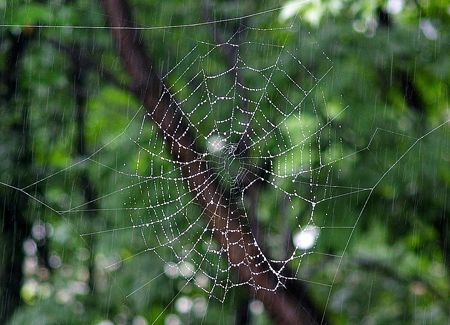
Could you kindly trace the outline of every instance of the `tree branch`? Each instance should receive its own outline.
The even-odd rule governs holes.
[[[110,83],[114,86],[120,89],[127,91],[131,91],[131,89],[124,83],[117,79],[115,75],[103,67],[97,62],[86,55],[82,49],[77,45],[68,46],[62,43],[58,40],[52,39],[48,39],[49,43],[59,50],[63,50],[74,62],[79,62],[78,64],[82,65],[83,69],[90,70],[96,72],[103,77],[106,81]]]

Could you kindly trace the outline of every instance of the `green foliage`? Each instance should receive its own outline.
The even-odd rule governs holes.
[[[251,152],[253,165],[263,164],[261,152],[276,152],[283,143],[301,143],[292,154],[272,159],[273,172],[284,174],[291,168],[300,173],[297,179],[269,179],[271,185],[259,188],[255,215],[261,226],[261,237],[271,259],[282,260],[291,255],[293,232],[309,224],[324,228],[313,250],[297,255],[289,264],[308,285],[310,293],[332,324],[443,324],[449,317],[450,264],[448,242],[449,234],[450,138],[449,117],[450,57],[449,6],[443,2],[406,1],[399,12],[388,6],[396,1],[332,1],[291,1],[279,10],[247,17],[244,23],[259,28],[246,30],[240,37],[252,41],[239,47],[241,61],[258,70],[243,69],[242,77],[247,87],[264,88],[270,71],[260,70],[279,60],[283,66],[272,75],[272,83],[264,91],[245,94],[253,103],[261,99],[261,108],[255,118],[263,129],[276,122],[271,105],[289,110],[288,102],[301,103],[274,134]],[[3,184],[24,189],[31,197],[23,208],[32,229],[45,228],[44,237],[30,231],[27,236],[30,247],[23,261],[24,276],[20,292],[23,303],[9,324],[100,324],[107,319],[117,324],[167,323],[171,316],[187,324],[232,324],[249,294],[246,287],[229,291],[223,304],[186,279],[194,275],[170,274],[166,261],[178,262],[174,252],[194,248],[198,254],[191,261],[210,271],[206,260],[227,270],[226,260],[208,251],[219,248],[217,243],[197,241],[208,226],[198,202],[179,214],[179,208],[191,202],[192,196],[177,197],[184,192],[175,181],[149,183],[153,172],[163,170],[173,178],[182,176],[166,150],[158,128],[144,117],[146,111],[129,91],[130,83],[107,29],[40,28],[36,25],[77,26],[104,26],[104,16],[98,3],[87,1],[46,2],[28,1],[0,2],[6,26],[1,27],[0,66],[1,70],[0,193],[2,200],[19,194]],[[179,102],[183,99],[183,111],[204,136],[197,141],[207,148],[207,136],[228,113],[233,101],[221,101],[213,107],[201,96],[207,85],[222,97],[234,82],[234,74],[204,83],[205,77],[230,70],[223,47],[217,47],[210,25],[141,31],[156,70]],[[210,20],[224,20],[262,12],[279,5],[279,1],[215,2],[210,9],[198,1],[135,1],[130,2],[139,27],[182,26]],[[159,213],[171,216],[181,231],[195,223],[194,235],[185,236],[186,246],[167,245],[167,238],[146,223]],[[87,61],[83,87],[86,97],[83,131],[86,151],[82,156],[77,150],[79,123],[77,119],[74,56]],[[30,38],[15,70],[17,89],[13,97],[7,99],[8,56],[18,36]],[[238,30],[239,19],[216,23],[217,39],[227,40]],[[324,198],[314,206],[298,198],[287,199],[279,189],[297,193],[307,199]],[[268,314],[253,311],[249,316],[254,324],[269,324]],[[181,297],[195,306],[186,314],[175,307]],[[210,291],[214,283],[202,274],[195,280]],[[231,122],[220,125],[220,132],[239,127]],[[85,198],[90,187],[101,200]],[[0,237],[2,247],[8,246],[6,231]],[[25,149],[30,153],[28,162],[19,159]],[[174,205],[158,205],[161,200],[173,200]],[[287,76],[291,77],[304,92],[298,90]],[[223,185],[230,187],[234,174]],[[226,279],[227,274],[216,276],[218,281]],[[294,33],[286,28],[292,21]],[[144,233],[136,225],[151,230]]]

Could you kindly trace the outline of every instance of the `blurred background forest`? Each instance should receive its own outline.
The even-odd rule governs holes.
[[[301,283],[306,286],[308,299],[328,324],[448,324],[450,317],[450,122],[450,5],[448,1],[402,0],[222,1],[128,0],[134,24],[141,28],[139,42],[146,50],[155,70],[185,109],[202,101],[187,55],[197,45],[195,56],[205,55],[204,68],[212,73],[229,68],[233,50],[208,54],[200,48],[204,45],[223,43],[249,25],[238,44],[262,44],[264,50],[240,54],[247,65],[260,67],[276,63],[281,51],[271,50],[264,44],[279,44],[293,56],[284,55],[282,72],[273,82],[291,98],[301,97],[292,80],[310,90],[298,123],[301,127],[282,143],[300,143],[306,129],[311,145],[299,147],[298,168],[322,170],[305,178],[304,197],[308,197],[316,183],[335,187],[327,202],[313,207],[296,201],[292,210],[271,179],[257,189],[257,202],[248,201],[258,224],[258,242],[271,259],[286,260],[298,222],[307,224],[311,214],[314,224],[323,228],[312,253],[288,263]],[[157,234],[141,235],[141,230],[130,229],[138,215],[130,210],[131,202],[146,201],[147,191],[134,186],[133,173],[145,174],[151,167],[170,169],[172,159],[166,147],[159,152],[154,162],[141,143],[161,138],[157,125],[144,117],[145,108],[137,96],[133,78],[124,65],[110,28],[82,28],[110,25],[101,2],[86,0],[0,0],[2,16],[0,23],[0,215],[0,324],[267,324],[280,323],[247,285],[231,289],[222,302],[201,289],[213,285],[214,279],[202,277],[189,282],[192,271],[168,266],[173,249],[166,244],[155,254],[145,249],[158,245]],[[177,186],[169,186],[156,196],[168,202],[184,191]],[[243,83],[257,88],[260,82],[243,73]],[[265,105],[259,110],[270,119],[273,106]],[[188,208],[200,215],[201,203],[195,203]],[[196,114],[211,114],[211,107],[197,109]],[[274,95],[274,106],[280,107],[284,98]],[[313,134],[323,124],[327,131],[318,137]],[[322,158],[334,162],[329,170],[322,163]],[[227,81],[219,80],[214,87],[226,87]],[[271,150],[278,145],[274,142],[264,144]],[[199,140],[198,146],[207,149],[208,143]],[[229,279],[239,276],[231,267]],[[177,28],[144,28],[160,26],[182,26]],[[207,227],[203,218],[194,224]]]

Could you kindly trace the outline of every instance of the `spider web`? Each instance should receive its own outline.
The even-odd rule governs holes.
[[[322,80],[332,69],[332,63],[323,76],[314,76],[291,51],[285,50],[283,42],[266,43],[248,40],[247,33],[256,29],[259,33],[270,34],[274,31],[241,26],[237,32],[224,43],[216,44],[198,41],[176,66],[161,78],[167,86],[161,98],[168,92],[188,125],[187,132],[191,132],[196,142],[189,148],[206,166],[204,184],[186,185],[187,178],[183,175],[182,168],[190,165],[165,154],[171,135],[163,134],[144,141],[140,136],[135,142],[140,149],[135,182],[131,187],[139,187],[139,200],[133,195],[130,200],[131,220],[140,233],[145,246],[142,252],[154,252],[168,266],[197,285],[210,296],[223,301],[228,291],[234,287],[248,284],[258,290],[276,290],[285,279],[281,272],[289,262],[300,259],[315,250],[301,250],[296,247],[285,260],[272,260],[263,253],[256,239],[247,243],[227,241],[223,246],[215,243],[215,233],[224,238],[238,231],[254,238],[249,213],[245,203],[247,192],[258,183],[272,187],[292,205],[298,199],[311,206],[311,217],[299,229],[320,229],[314,225],[314,206],[333,197],[326,179],[323,184],[316,180],[322,173],[329,175],[336,160],[322,161],[321,146],[322,133],[330,134],[332,119],[322,122],[309,98],[315,88],[320,88]],[[233,229],[227,221],[218,226],[205,210],[220,211],[219,203],[212,200],[206,207],[197,206],[199,197],[209,196],[204,193],[212,183],[218,183],[217,194],[232,212],[228,216],[238,221],[239,229]],[[259,287],[252,278],[259,274],[254,272],[246,282],[231,278],[231,270],[244,265],[250,269],[254,259],[260,260],[261,273],[270,272],[278,278],[274,288]],[[233,47],[236,52],[233,65],[217,68],[208,63],[209,57],[226,53],[225,47]],[[307,88],[301,86],[285,71],[284,64],[292,64],[307,72],[310,82]],[[266,51],[275,51],[274,62],[248,63],[248,54]],[[243,250],[257,253],[235,264],[229,256],[233,245],[246,246]],[[150,127],[150,134],[156,133],[148,112],[142,122],[141,135]],[[312,110],[314,127],[302,124],[302,110]],[[281,78],[289,79],[288,92],[281,90],[274,81]],[[319,166],[310,166],[313,148],[318,148]],[[172,252],[172,259],[167,259],[157,250],[168,247]],[[142,167],[140,161],[149,158],[150,167]],[[167,195],[165,189],[176,189],[176,196]],[[305,185],[310,189],[306,195],[299,193]],[[206,152],[195,149],[198,142],[200,148],[206,148]],[[362,189],[346,189],[349,194]],[[297,133],[297,139],[290,138],[293,132]],[[290,33],[291,25],[284,29]],[[173,137],[170,141],[180,145]],[[195,173],[187,177],[199,176]]]
[[[134,231],[140,235],[144,246],[128,260],[143,254],[155,253],[164,264],[165,276],[186,278],[186,284],[193,283],[209,296],[224,302],[228,292],[235,287],[248,285],[260,290],[276,291],[290,277],[296,278],[303,256],[316,253],[314,245],[321,230],[335,228],[316,224],[314,211],[316,205],[337,198],[332,192],[339,188],[339,197],[368,189],[335,187],[328,183],[334,164],[345,158],[339,153],[328,151],[327,159],[322,154],[323,137],[329,143],[341,140],[333,138],[335,116],[321,116],[316,107],[317,100],[326,107],[326,99],[313,97],[313,93],[320,93],[323,81],[334,67],[331,60],[322,52],[329,65],[321,76],[314,75],[292,50],[285,49],[286,40],[293,34],[293,23],[283,28],[264,29],[241,24],[236,32],[222,43],[213,43],[208,39],[195,39],[184,36],[184,40],[192,44],[185,54],[177,53],[179,58],[173,68],[160,77],[165,88],[159,101],[168,93],[195,141],[187,150],[192,151],[197,158],[195,162],[183,162],[177,154],[167,155],[167,146],[183,146],[172,135],[161,132],[151,117],[152,112],[144,114],[138,138],[129,140],[139,149],[135,174],[129,174],[131,184],[126,188],[119,189],[122,195],[129,197],[127,205]],[[298,222],[293,232],[309,234],[313,243],[306,249],[295,246],[281,259],[272,259],[264,253],[252,224],[258,217],[248,204],[248,192],[268,185],[294,210],[299,201],[309,207],[310,218]],[[253,278],[268,272],[277,278],[274,287],[260,287]],[[197,162],[205,163],[207,169],[185,177],[182,170]],[[238,246],[250,254],[236,263],[230,256],[233,246]],[[203,206],[197,202],[211,196],[205,193],[211,184],[219,184],[212,195],[218,197],[220,202],[212,200]],[[243,266],[251,272],[249,279],[242,280],[234,275],[233,270]],[[227,217],[237,222],[238,228],[232,228],[231,223],[215,212],[221,209],[221,204],[230,211]],[[246,242],[227,240],[238,232],[253,239]],[[202,184],[188,184],[188,179],[200,175],[205,176]],[[290,262],[298,270],[288,277],[283,273]],[[126,296],[129,297],[153,282],[152,277]],[[306,76],[301,80],[290,74],[300,70]],[[223,221],[219,226],[208,211]],[[231,63],[219,66],[213,63],[219,60]],[[215,241],[217,237],[227,239],[222,245]],[[283,79],[285,89],[281,89],[276,83]],[[255,60],[255,53],[263,53],[261,60]],[[256,272],[252,268],[256,259],[259,267]],[[81,207],[75,207],[69,212],[79,212]],[[265,59],[267,51],[271,53],[271,60]],[[183,29],[198,27],[194,24]],[[354,228],[354,224],[343,228]],[[120,229],[106,230],[118,232]]]
[[[289,279],[309,282],[301,273],[302,262],[310,255],[325,254],[341,261],[367,202],[363,204],[358,218],[329,225],[322,213],[315,212],[322,205],[327,212],[335,201],[363,193],[366,200],[385,176],[423,137],[418,139],[387,168],[378,182],[366,187],[335,185],[332,180],[339,179],[340,163],[352,159],[359,152],[369,149],[379,130],[375,130],[367,146],[349,153],[342,151],[339,120],[346,107],[336,112],[329,111],[324,89],[333,69],[333,62],[322,52],[323,59],[329,62],[328,68],[318,75],[296,54],[297,49],[285,47],[287,40],[295,34],[296,21],[286,27],[265,29],[242,22],[246,16],[232,20],[240,23],[236,31],[213,43],[210,36],[195,35],[198,24],[186,25],[181,28],[188,36],[172,33],[186,45],[178,47],[174,66],[160,76],[164,89],[161,99],[169,94],[174,106],[181,115],[194,142],[186,149],[197,157],[196,161],[185,162],[179,156],[168,154],[168,146],[180,146],[179,140],[161,130],[144,108],[140,107],[121,134],[83,161],[114,172],[120,177],[128,179],[128,185],[103,195],[98,199],[108,201],[107,214],[126,210],[132,225],[81,234],[82,237],[112,233],[130,232],[139,238],[137,252],[105,267],[112,270],[128,261],[154,253],[161,262],[159,271],[125,294],[127,298],[144,289],[161,276],[185,280],[173,302],[187,285],[194,284],[209,297],[224,302],[229,291],[246,284],[257,290],[275,291]],[[265,191],[284,208],[293,210],[278,218],[294,219],[289,238],[299,239],[283,246],[287,251],[281,252],[264,244],[269,241],[256,226],[270,204],[257,202],[268,198],[258,195]],[[129,145],[137,151],[133,173],[128,166],[120,169],[102,161],[101,153],[119,138],[129,138]],[[346,241],[341,255],[332,256],[317,248],[326,231],[343,231]],[[259,274],[271,273],[276,279],[275,287],[260,287],[255,279]],[[58,213],[64,217],[72,213],[87,212],[85,203]],[[236,247],[250,254],[237,262],[230,255]],[[248,279],[239,278],[234,271],[243,267],[251,271]],[[207,168],[189,175],[184,171],[198,164]],[[127,129],[140,119],[138,134],[134,135]],[[253,240],[232,241],[237,233]],[[330,292],[334,279],[329,283],[318,283]],[[226,219],[219,212],[222,208],[230,212]],[[290,267],[295,271],[288,276],[283,272]],[[190,182],[199,175],[203,183]],[[114,206],[115,197],[123,206]],[[76,168],[76,164],[67,167],[65,171]],[[221,26],[221,20],[209,24]],[[216,238],[226,238],[221,244]],[[255,260],[259,268],[254,271]],[[24,191],[35,183],[19,190]],[[215,193],[207,193],[212,187]]]
[[[126,209],[130,211],[131,227],[141,236],[143,247],[128,259],[144,254],[156,254],[164,266],[164,276],[186,279],[184,287],[192,282],[209,296],[224,302],[228,292],[235,287],[248,285],[257,290],[276,291],[288,278],[310,282],[299,274],[303,257],[313,254],[322,254],[314,248],[320,233],[333,229],[354,229],[356,224],[326,226],[323,218],[315,218],[315,207],[338,198],[370,190],[366,188],[333,186],[330,181],[334,165],[346,158],[339,148],[331,148],[324,154],[321,147],[340,141],[336,134],[335,120],[345,108],[331,116],[322,116],[315,106],[327,107],[321,86],[334,67],[332,61],[322,52],[323,59],[329,62],[328,68],[319,76],[314,75],[293,50],[284,48],[286,41],[293,33],[294,23],[283,28],[265,29],[240,24],[235,33],[221,43],[184,36],[183,40],[191,44],[183,55],[177,52],[178,58],[174,67],[160,77],[165,87],[159,102],[168,94],[187,125],[186,132],[190,133],[195,142],[185,149],[192,152],[198,158],[193,162],[184,162],[177,153],[168,156],[167,147],[184,146],[153,123],[151,110],[144,115],[137,139],[130,139],[139,149],[135,174],[130,175],[131,185],[119,191],[129,198]],[[258,204],[248,197],[267,186],[294,212],[300,204],[310,217],[293,216],[296,225],[289,231],[297,240],[285,247],[288,251],[274,259],[266,255],[260,242],[264,241],[256,228]],[[254,278],[269,272],[277,279],[271,288],[260,286]],[[135,287],[128,297],[144,289],[163,272]],[[187,176],[182,172],[198,163],[207,168]],[[251,273],[248,279],[237,278],[235,270],[244,267]],[[231,251],[236,248],[249,254],[237,261],[233,260]],[[245,241],[232,239],[238,232],[249,239]],[[201,176],[203,183],[189,183],[190,178]],[[229,211],[225,218],[218,211],[224,207]],[[294,274],[286,273],[289,264],[294,267]],[[263,53],[261,60],[255,59],[255,53]],[[302,71],[302,80],[292,74]],[[214,61],[227,61],[228,64],[216,65]],[[331,287],[332,283],[319,283],[325,287]],[[225,238],[225,242],[218,243],[216,238]],[[278,40],[273,34],[282,32]],[[215,185],[213,194],[207,192]],[[268,51],[272,60],[266,60]],[[285,88],[279,88],[280,79]],[[78,206],[70,212],[79,211]]]

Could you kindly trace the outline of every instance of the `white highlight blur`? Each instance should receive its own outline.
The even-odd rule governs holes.
[[[207,142],[207,147],[208,151],[212,153],[220,151],[224,148],[225,144],[225,140],[221,138],[221,137],[217,135],[214,135],[210,137]]]
[[[431,40],[436,40],[439,36],[439,32],[431,22],[429,19],[420,19],[419,24],[420,27],[425,36],[426,37]]]
[[[293,239],[293,244],[299,249],[304,249],[304,250],[312,248],[316,242],[319,236],[320,232],[320,228],[319,228],[315,226],[307,226],[295,233],[294,232]]]
[[[264,309],[264,307],[263,303],[259,300],[255,300],[251,301],[249,306],[251,313],[256,314],[254,315],[259,315],[263,313]]]
[[[182,314],[186,314],[190,312],[193,306],[193,302],[189,297],[185,296],[183,296],[176,300],[175,304],[175,308],[177,311],[178,312]]]
[[[403,9],[404,5],[404,0],[389,0],[386,7],[388,13],[392,14],[396,14],[400,13]]]

